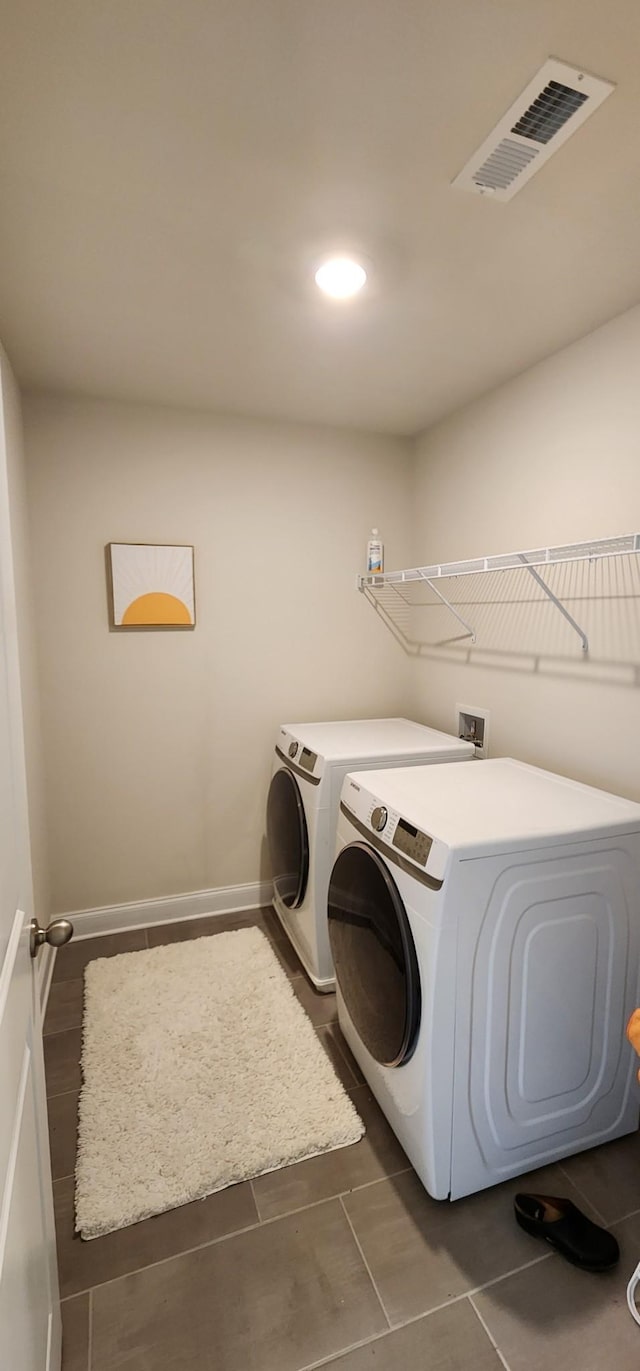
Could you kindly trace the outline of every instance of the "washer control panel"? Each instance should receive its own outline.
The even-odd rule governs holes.
[[[282,726],[278,731],[276,742],[276,750],[280,758],[291,763],[294,770],[305,773],[317,784],[324,771],[324,759],[309,747],[305,745],[304,740],[291,733],[286,727]]]
[[[393,838],[393,845],[400,850],[403,854],[422,866],[426,864],[432,844],[432,838],[407,822],[404,818],[399,818]]]
[[[386,850],[391,861],[396,853],[402,854],[402,865],[408,862],[413,864],[436,882],[443,883],[450,860],[450,850],[443,841],[414,825],[389,803],[384,803],[384,790],[377,794],[369,790],[370,776],[365,772],[347,774],[343,782],[340,809],[348,817],[353,816],[355,828],[338,827],[344,841],[353,841],[353,832],[358,832],[382,852]],[[382,786],[382,776],[376,775],[375,779]]]

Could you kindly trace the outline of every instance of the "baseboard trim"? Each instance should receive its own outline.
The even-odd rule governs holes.
[[[188,893],[182,895],[89,909],[72,911],[64,915],[74,924],[74,936],[77,941],[144,927],[209,916],[239,913],[271,903],[273,890],[271,882],[257,882]]]

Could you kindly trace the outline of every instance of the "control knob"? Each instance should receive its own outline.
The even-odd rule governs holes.
[[[290,743],[288,750],[288,754],[291,759],[295,758],[297,754],[299,746],[297,742],[294,741]]]
[[[377,806],[373,811],[371,817],[371,825],[375,831],[380,832],[383,830],[387,822],[388,816],[388,810],[383,806]]]

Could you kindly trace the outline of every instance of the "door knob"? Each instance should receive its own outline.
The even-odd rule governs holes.
[[[66,919],[57,919],[53,921],[45,928],[41,927],[35,917],[30,922],[30,953],[32,958],[36,957],[40,948],[45,942],[54,947],[59,947],[70,941],[74,931],[72,923]]]

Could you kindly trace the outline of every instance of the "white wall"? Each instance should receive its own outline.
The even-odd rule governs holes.
[[[417,449],[413,559],[423,564],[620,534],[640,530],[640,309],[634,309],[476,402],[421,437]],[[640,584],[638,559],[590,569],[573,566],[549,573],[554,585],[567,598],[573,615],[587,625],[591,641],[590,659],[584,662],[578,641],[552,607],[506,603],[525,596],[528,572],[510,574],[500,585],[486,577],[452,583],[452,594],[473,600],[464,608],[479,630],[476,650],[461,642],[434,649],[426,646],[430,626],[432,642],[445,631],[446,613],[421,612],[420,659],[413,662],[412,706],[416,717],[426,717],[443,728],[452,728],[456,701],[491,709],[491,755],[513,755],[640,800]],[[448,633],[463,632],[447,618]],[[489,596],[501,604],[482,604]]]
[[[25,404],[43,692],[47,797],[54,909],[60,911],[253,881],[266,874],[263,847],[264,811],[275,729],[280,722],[404,712],[411,666],[355,586],[356,572],[363,569],[368,528],[376,523],[384,532],[389,560],[402,565],[409,555],[411,448],[406,442],[335,430],[225,418],[165,409],[32,397]],[[193,632],[109,632],[103,547],[111,540],[195,544],[197,625]]]
[[[491,709],[491,755],[511,754],[639,799],[640,577],[628,561],[591,570],[564,568],[550,577],[590,635],[591,655],[584,661],[578,641],[551,606],[524,603],[526,573],[490,585],[487,577],[454,591],[473,600],[463,608],[479,630],[476,649],[464,640],[435,648],[432,643],[463,632],[443,609],[401,621],[413,645],[404,650],[353,586],[371,524],[383,528],[387,568],[617,534],[640,528],[640,309],[635,309],[423,434],[414,451],[409,443],[336,430],[217,417],[165,409],[32,396],[25,405],[47,783],[46,801],[55,912],[252,881],[266,874],[262,823],[274,728],[284,720],[406,713],[451,731],[456,701]],[[198,624],[194,632],[113,633],[108,628],[104,545],[112,539],[195,543]],[[35,749],[31,748],[36,846],[45,852]]]
[[[24,763],[18,742],[16,768],[19,778],[26,770],[33,890],[29,889],[24,899],[30,906],[32,898],[35,911],[42,922],[46,923],[50,909],[50,901],[39,689],[35,638],[30,556],[30,543],[21,406],[19,391],[7,356],[0,345],[0,422],[6,462],[9,528],[2,527],[7,583],[12,586],[15,597],[19,659],[20,699],[17,712],[21,712],[24,732]]]

